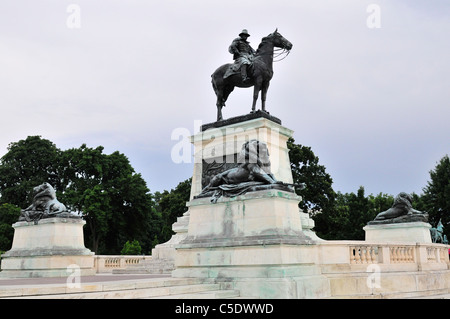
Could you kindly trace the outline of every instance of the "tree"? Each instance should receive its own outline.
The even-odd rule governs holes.
[[[156,209],[161,213],[163,224],[160,238],[161,242],[165,242],[169,240],[174,233],[172,230],[172,224],[187,211],[186,202],[188,202],[190,198],[191,184],[191,178],[190,178],[178,184],[177,187],[169,192],[166,190],[162,193],[154,194],[157,199],[157,205]]]
[[[65,204],[69,209],[80,214],[88,222],[84,229],[86,238],[85,242],[95,253],[118,253],[126,241],[134,238],[140,241],[146,251],[150,251],[156,237],[161,236],[161,217],[154,208],[154,201],[141,175],[136,173],[124,154],[116,152],[109,155],[103,154],[103,147],[89,148],[84,143],[81,147],[62,151],[50,141],[37,136],[30,136],[23,140],[12,143],[8,146],[8,151],[0,160],[0,203],[7,203],[16,205],[22,208],[28,207],[32,200],[32,192],[34,187],[45,182],[50,183],[57,192],[58,200]]]
[[[135,240],[134,240],[132,242],[128,241],[124,244],[123,248],[121,251],[121,255],[140,255],[142,250],[139,241]]]
[[[158,216],[152,208],[152,197],[145,183],[140,174],[136,174],[125,155],[118,152],[113,153],[109,155],[103,154],[103,147],[90,148],[83,144],[80,148],[64,151],[61,158],[61,174],[65,190],[62,196],[67,206],[80,213],[87,222],[87,229],[85,229],[86,241],[90,243],[90,248],[98,254],[102,253],[111,254],[117,253],[127,240],[131,238],[138,238],[144,241],[146,237],[153,238],[156,233],[149,233],[147,226],[153,221],[158,222]]]
[[[344,193],[338,192],[333,207],[330,207],[318,214],[314,216],[316,225],[315,230],[318,236],[324,239],[331,240],[364,240],[365,234],[363,228],[367,223],[375,218],[377,214],[390,208],[394,200],[393,196],[381,193],[376,196],[373,195],[365,196],[365,189],[361,185],[356,193]]]
[[[423,189],[424,193],[422,200],[426,212],[428,212],[430,222],[434,227],[441,220],[445,228],[444,232],[450,239],[450,227],[445,227],[450,222],[450,160],[448,155],[445,155],[436,166],[435,169],[430,171],[430,181],[428,181],[427,186]]]
[[[320,211],[333,205],[336,195],[332,187],[333,182],[331,177],[326,171],[325,166],[319,164],[319,159],[313,152],[310,147],[303,146],[299,144],[295,144],[295,140],[291,137],[287,143],[294,183],[297,184],[306,183],[306,188],[302,190],[296,189],[297,194],[303,197],[299,206],[303,211],[308,212],[308,210]]]
[[[32,191],[34,187],[48,181],[54,187],[56,191],[61,191],[61,186],[57,170],[58,166],[57,164],[61,151],[49,140],[43,139],[39,136],[29,136],[24,140],[9,144],[7,153],[0,159],[0,202],[13,204],[23,208],[28,207],[32,200]]]
[[[14,232],[13,226],[11,225],[17,221],[20,215],[20,208],[14,205],[5,203],[6,204],[0,204],[0,251],[7,251],[11,248]]]

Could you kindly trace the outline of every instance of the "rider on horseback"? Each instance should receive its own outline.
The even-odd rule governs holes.
[[[235,62],[227,71],[224,75],[224,79],[240,70],[243,82],[247,81],[249,79],[247,75],[247,67],[252,64],[253,58],[256,52],[250,45],[247,39],[250,35],[246,29],[245,29],[239,34],[239,38],[234,39],[232,43],[229,47],[229,53],[233,54],[233,58]]]

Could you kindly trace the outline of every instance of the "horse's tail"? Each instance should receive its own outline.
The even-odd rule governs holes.
[[[223,80],[224,70],[223,72],[224,66],[220,66],[222,67],[217,68],[211,76],[211,82],[216,96],[222,100],[223,94]]]
[[[217,95],[218,91],[217,85],[215,79],[215,74],[214,72],[211,76],[211,81],[213,89],[216,95]]]
[[[217,104],[223,106],[225,106],[225,102],[226,102],[229,95],[234,89],[234,85],[227,83],[229,82],[229,78],[224,79],[224,75],[230,64],[224,64],[215,71],[212,75],[212,82],[213,88],[218,98]]]

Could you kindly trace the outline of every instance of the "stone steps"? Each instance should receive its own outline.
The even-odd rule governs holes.
[[[151,297],[145,299],[232,299],[230,298],[235,299],[240,297],[240,295],[239,291],[235,290],[217,290],[213,291],[208,291],[193,293],[180,294],[174,295],[165,296]]]
[[[369,294],[349,295],[333,296],[326,299],[450,299],[450,289],[443,289],[441,290],[420,291],[416,292],[399,292],[387,293]]]
[[[232,290],[227,291],[221,289],[221,284],[215,283],[211,280],[206,280],[191,278],[175,279],[177,278],[156,278],[156,279],[116,281],[110,282],[86,283],[77,288],[70,288],[65,284],[56,284],[29,286],[6,286],[0,287],[0,298],[27,299],[132,299],[155,298],[186,299],[206,299],[229,298],[239,297],[239,292]]]

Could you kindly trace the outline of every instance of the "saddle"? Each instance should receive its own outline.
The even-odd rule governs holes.
[[[236,74],[240,74],[241,72],[241,67],[246,67],[248,72],[253,66],[253,57],[251,56],[242,56],[238,58],[237,58],[233,64],[230,64],[223,77],[224,79]],[[250,71],[249,74],[250,76]]]

